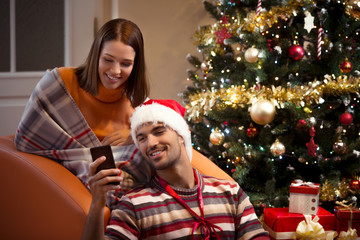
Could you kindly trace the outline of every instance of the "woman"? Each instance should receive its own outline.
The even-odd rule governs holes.
[[[115,197],[109,198],[108,206],[112,207],[116,202],[122,191],[126,191],[134,186],[135,182],[148,179],[150,170],[146,162],[129,139],[130,127],[130,117],[135,107],[141,104],[147,98],[149,90],[145,71],[144,48],[142,33],[136,24],[124,19],[115,19],[108,22],[98,31],[87,58],[84,64],[77,68],[57,68],[47,71],[35,88],[26,106],[15,136],[15,144],[18,150],[44,156],[58,161],[75,174],[83,183],[87,185],[87,175],[91,158],[89,148],[97,146],[111,144],[114,156],[117,162],[121,162],[123,179],[120,190]],[[137,171],[139,165],[141,165],[142,172]],[[126,172],[131,173],[133,178],[128,177]]]

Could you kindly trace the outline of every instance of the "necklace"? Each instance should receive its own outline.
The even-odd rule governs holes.
[[[198,199],[200,211],[200,216],[191,209],[185,202],[168,184],[168,183],[157,175],[155,176],[157,177],[159,182],[163,188],[192,214],[196,221],[193,228],[192,235],[193,239],[196,239],[194,235],[194,234],[200,227],[200,231],[204,234],[205,238],[203,239],[208,240],[209,240],[211,236],[212,235],[216,237],[216,239],[221,239],[216,231],[216,229],[220,230],[221,234],[223,232],[221,228],[217,226],[205,219],[204,214],[204,206],[202,194],[201,189],[197,175],[195,169],[193,169],[195,180],[197,185],[198,195]]]

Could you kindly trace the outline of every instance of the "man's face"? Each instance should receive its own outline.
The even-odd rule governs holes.
[[[162,170],[175,165],[180,161],[181,153],[182,149],[181,148],[184,143],[183,139],[174,131],[165,126],[161,123],[153,124],[155,123],[148,123],[139,127],[136,133],[136,141],[138,142],[140,150],[147,160],[154,166],[156,170]]]

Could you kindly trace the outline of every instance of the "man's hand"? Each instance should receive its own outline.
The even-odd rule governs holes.
[[[108,191],[121,189],[119,185],[113,185],[107,183],[116,181],[118,182],[122,180],[122,177],[118,176],[120,173],[120,169],[108,169],[102,170],[95,174],[97,168],[101,163],[105,161],[106,158],[103,156],[91,163],[88,176],[88,182],[92,195],[92,199],[93,203],[99,206],[105,206],[107,193]]]
[[[131,136],[127,130],[126,133],[123,131],[115,131],[107,136],[102,140],[102,144],[104,145],[121,146],[125,145],[129,145],[133,144],[133,141]]]
[[[95,174],[97,167],[107,159],[103,156],[91,163],[88,175],[88,182],[92,195],[92,200],[88,217],[83,231],[82,240],[95,240],[104,239],[104,209],[106,202],[107,192],[112,190],[116,190],[121,187],[118,185],[107,184],[107,183],[117,181],[122,181],[122,177],[117,175],[120,174],[120,170],[115,168],[102,170]]]

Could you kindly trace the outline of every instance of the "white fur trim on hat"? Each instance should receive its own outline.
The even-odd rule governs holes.
[[[131,134],[134,142],[137,147],[139,147],[138,143],[136,140],[136,132],[140,126],[146,123],[151,122],[160,122],[177,132],[181,136],[183,137],[187,154],[190,160],[192,160],[192,152],[191,133],[188,125],[183,117],[178,113],[169,107],[162,105],[158,103],[153,103],[146,105],[141,105],[135,108],[134,112],[130,119],[131,123]]]

